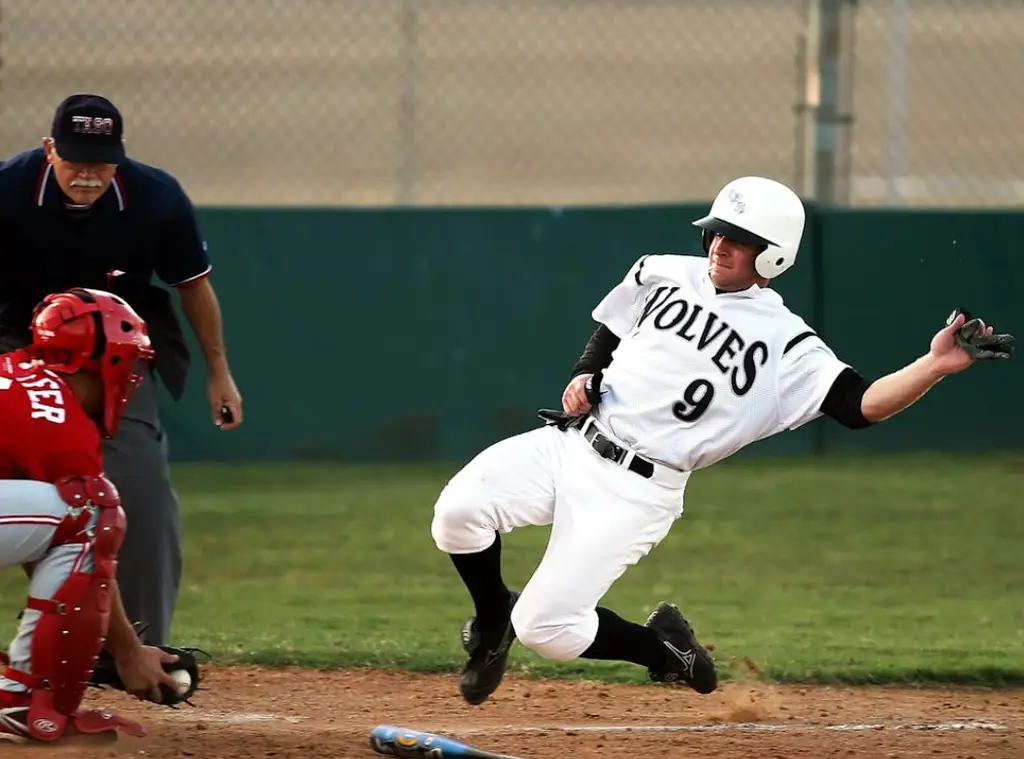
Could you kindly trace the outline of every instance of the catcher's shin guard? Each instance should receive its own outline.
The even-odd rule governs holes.
[[[41,741],[54,741],[61,737],[70,724],[80,732],[102,732],[122,726],[132,731],[133,726],[115,717],[95,712],[78,712],[107,633],[110,610],[110,584],[116,573],[117,555],[124,537],[126,521],[116,488],[105,477],[73,477],[54,483],[70,509],[56,531],[50,546],[82,544],[83,554],[67,579],[50,599],[28,598],[27,608],[41,613],[31,643],[31,674],[6,667],[5,676],[27,686],[32,694],[26,724],[32,738]],[[93,571],[82,571],[82,566],[89,550],[92,554]]]

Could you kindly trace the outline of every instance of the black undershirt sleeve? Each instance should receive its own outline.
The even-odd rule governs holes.
[[[593,374],[608,367],[611,362],[612,354],[619,344],[620,340],[614,333],[603,324],[600,324],[591,336],[586,345],[582,354],[572,369],[571,378],[584,374]]]
[[[850,429],[865,429],[873,424],[864,417],[861,407],[862,399],[870,383],[854,369],[847,367],[837,377],[821,405],[821,409],[824,414]]]

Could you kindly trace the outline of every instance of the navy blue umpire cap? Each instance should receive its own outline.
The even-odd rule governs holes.
[[[57,154],[64,160],[71,162],[121,164],[125,159],[123,139],[123,120],[119,111],[110,100],[100,95],[81,93],[69,96],[58,106],[54,115],[51,131]]]

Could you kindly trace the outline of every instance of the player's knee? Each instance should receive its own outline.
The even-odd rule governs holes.
[[[549,660],[562,661],[569,661],[577,658],[589,645],[579,623],[568,618],[562,612],[543,605],[523,604],[521,599],[512,610],[511,620],[518,640],[527,648]]]
[[[467,553],[485,550],[493,541],[494,530],[485,526],[480,503],[466,489],[449,484],[441,493],[435,504],[431,528],[432,537],[439,550],[449,553]]]

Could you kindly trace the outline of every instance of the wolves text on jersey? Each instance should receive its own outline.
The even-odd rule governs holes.
[[[674,331],[677,336],[693,344],[701,351],[714,350],[711,360],[721,373],[729,377],[732,390],[738,397],[747,394],[756,380],[758,371],[769,359],[769,350],[767,344],[760,340],[748,343],[737,331],[715,313],[698,303],[691,303],[682,298],[673,298],[679,287],[662,286],[656,289],[646,303],[637,323],[638,328],[649,319],[654,328],[664,331]]]

